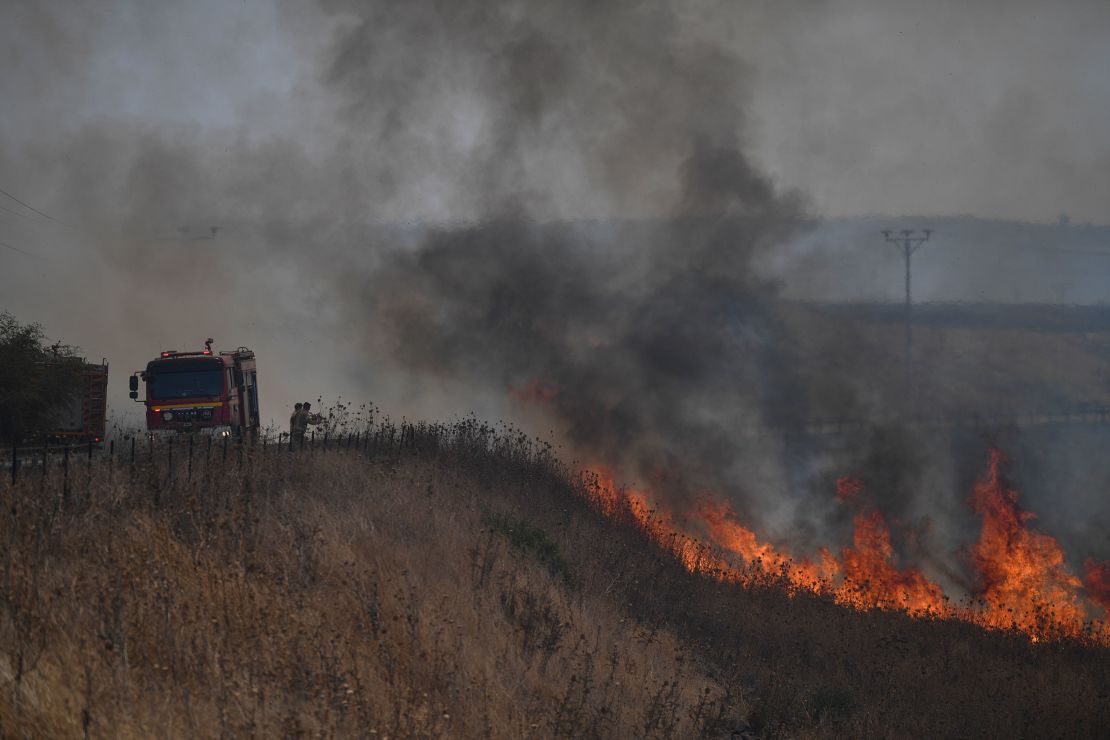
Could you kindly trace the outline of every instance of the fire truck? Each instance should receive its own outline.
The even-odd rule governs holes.
[[[107,403],[108,366],[106,359],[97,364],[80,357],[69,357],[44,363],[44,372],[65,372],[73,391],[66,402],[55,410],[49,421],[50,430],[45,436],[68,443],[102,442],[105,435]]]
[[[137,401],[140,378],[145,384],[146,425],[149,432],[203,432],[227,435],[256,435],[259,429],[259,405],[255,353],[247,347],[240,347],[231,351],[212,351],[213,340],[208,338],[202,351],[162,351],[158,357],[148,362],[145,370],[133,373],[130,378],[130,397]]]

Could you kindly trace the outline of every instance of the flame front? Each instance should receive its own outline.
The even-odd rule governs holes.
[[[946,609],[942,589],[916,569],[900,570],[895,567],[889,527],[879,510],[858,513],[854,518],[853,547],[843,551],[844,582],[838,590],[838,600],[859,608],[898,608],[914,613],[945,613]]]
[[[1085,564],[1086,576],[1084,584],[1090,598],[1097,603],[1110,614],[1110,562],[1104,562],[1100,563],[1092,559],[1086,559]]]
[[[1069,633],[1080,629],[1086,615],[1079,597],[1080,579],[1066,570],[1063,550],[1053,537],[1029,529],[1027,525],[1035,516],[1018,508],[1016,491],[1005,486],[1000,475],[1000,466],[1004,458],[1000,451],[992,449],[986,476],[975,485],[972,501],[975,511],[984,516],[980,538],[971,551],[971,559],[979,576],[976,592],[988,605],[988,621],[992,626],[1007,627],[1014,626],[1035,634],[1060,627]]]
[[[798,558],[759,538],[755,531],[743,525],[733,508],[721,500],[705,499],[690,512],[671,512],[653,508],[646,492],[619,488],[608,468],[595,467],[589,486],[601,511],[608,516],[628,516],[644,533],[665,547],[690,570],[746,585],[773,584],[792,594],[807,592],[829,595],[839,604],[858,609],[896,609],[918,616],[964,619],[988,628],[1020,630],[1034,640],[1075,636],[1110,646],[1110,629],[1105,622],[1090,622],[1091,614],[1110,609],[1110,564],[1087,560],[1085,583],[1067,569],[1062,548],[1053,537],[1030,528],[1033,515],[1018,508],[1016,492],[1005,485],[999,471],[1005,457],[997,450],[991,450],[987,473],[975,485],[971,498],[972,509],[982,517],[980,537],[965,555],[976,581],[972,602],[954,607],[940,586],[918,569],[898,567],[890,527],[881,511],[863,505],[864,484],[855,477],[838,479],[835,493],[839,502],[856,508],[851,545],[843,549],[839,558],[823,547],[811,558]],[[705,536],[709,544],[703,544],[696,536]]]
[[[826,584],[839,574],[840,567],[835,558],[826,550],[819,551],[819,560],[815,563],[805,558],[797,560],[773,548],[770,544],[759,541],[754,532],[740,524],[734,511],[725,503],[706,503],[698,510],[698,515],[704,524],[712,541],[724,550],[740,557],[761,573],[783,578],[791,590],[800,588],[815,591],[823,590]]]

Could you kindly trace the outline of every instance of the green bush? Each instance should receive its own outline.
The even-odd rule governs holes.
[[[517,519],[506,514],[486,512],[482,521],[492,531],[505,537],[514,548],[530,554],[542,565],[546,568],[553,578],[560,579],[570,588],[575,587],[572,566],[561,556],[557,544],[540,528],[523,519]]]
[[[58,410],[68,403],[77,391],[82,362],[76,355],[76,348],[58,343],[48,344],[43,328],[36,324],[22,324],[8,312],[0,312],[0,433],[0,439],[8,444],[49,433]]]

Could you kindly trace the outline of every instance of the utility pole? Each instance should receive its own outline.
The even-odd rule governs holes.
[[[929,241],[933,232],[931,229],[923,229],[920,234],[914,230],[901,230],[896,236],[892,230],[882,230],[886,242],[897,245],[903,253],[905,265],[905,304],[904,308],[905,330],[904,365],[904,409],[907,416],[911,415],[913,407],[912,362],[912,304],[911,281],[911,256],[923,244]]]

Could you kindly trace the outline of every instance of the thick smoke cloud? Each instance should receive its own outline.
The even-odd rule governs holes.
[[[343,93],[347,125],[387,154],[379,178],[397,189],[421,189],[451,217],[470,219],[524,212],[535,218],[655,216],[720,209],[727,204],[764,209],[776,198],[771,184],[738,153],[745,120],[747,65],[736,49],[706,39],[679,7],[669,2],[461,3],[433,2],[324,3],[346,21],[327,66],[326,81]]]
[[[670,3],[591,4],[451,3],[351,8],[360,18],[340,39],[328,79],[346,91],[351,125],[372,130],[374,140],[406,147],[413,128],[405,124],[439,94],[443,75],[482,101],[481,135],[466,154],[465,176],[473,177],[481,223],[434,231],[417,250],[393,252],[368,281],[358,276],[347,286],[362,316],[371,317],[369,355],[395,358],[405,372],[463,378],[469,385],[523,397],[530,386],[548,389],[543,403],[574,452],[592,463],[625,464],[624,474],[663,482],[660,488],[684,495],[728,491],[740,486],[738,433],[759,423],[768,408],[777,422],[805,416],[805,392],[792,376],[788,338],[771,302],[777,288],[752,270],[753,256],[783,243],[803,228],[804,211],[798,195],[780,192],[750,161],[742,147],[745,62],[721,46],[688,35]],[[582,198],[608,204],[607,211],[656,213],[656,218],[596,225],[581,221],[536,223]],[[568,174],[562,158],[570,155],[583,166]]]
[[[365,315],[377,317],[375,353],[396,358],[414,373],[458,376],[528,401],[529,387],[549,387],[547,398],[533,399],[558,418],[575,451],[596,463],[626,461],[641,475],[699,476],[682,482],[686,491],[720,487],[721,480],[705,479],[728,471],[737,454],[736,434],[757,425],[762,407],[774,407],[776,419],[797,410],[785,343],[769,301],[772,289],[726,259],[714,264],[709,254],[728,245],[740,251],[764,225],[746,220],[724,219],[708,224],[679,222],[619,231],[614,242],[599,243],[562,226],[539,226],[507,221],[434,234],[419,252],[396,254],[370,281],[351,288],[363,298]]]

